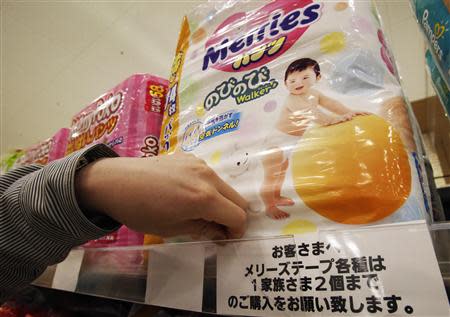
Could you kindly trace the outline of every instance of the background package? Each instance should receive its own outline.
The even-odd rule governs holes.
[[[67,141],[70,131],[70,130],[66,128],[62,128],[52,137],[40,142],[35,145],[28,148],[24,150],[23,156],[17,161],[17,165],[40,164],[44,165],[50,162],[63,157],[65,153],[67,145]]]

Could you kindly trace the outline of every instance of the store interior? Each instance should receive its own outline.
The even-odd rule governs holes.
[[[52,136],[62,128],[70,128],[76,114],[104,93],[133,75],[146,73],[169,80],[173,71],[172,63],[177,52],[177,41],[184,15],[206,6],[214,7],[223,6],[223,1],[184,0],[168,1],[21,1],[7,0],[1,2],[1,116],[0,121],[2,173],[14,165],[17,154]],[[216,301],[217,257],[205,257],[200,307],[190,309],[188,296],[177,292],[177,282],[162,273],[170,282],[160,282],[159,288],[151,293],[172,294],[175,298],[149,301],[149,279],[152,272],[148,266],[154,251],[150,245],[160,243],[157,237],[147,237],[148,245],[134,245],[110,249],[101,247],[74,250],[64,262],[51,267],[30,286],[0,308],[0,317],[19,316],[124,316],[129,317],[152,316],[198,316],[219,314]],[[412,119],[417,125],[424,150],[423,158],[432,211],[427,223],[447,297],[450,302],[450,132],[449,101],[448,87],[444,97],[438,93],[426,57],[430,44],[421,26],[409,0],[375,0],[387,45],[391,51]],[[143,260],[138,263],[130,260],[119,268],[109,264],[116,258],[131,259],[138,252]],[[332,6],[343,1],[328,1],[328,6]],[[269,313],[252,316],[273,316]],[[348,1],[351,9],[354,1]],[[93,260],[103,258],[105,262]],[[447,24],[450,19],[447,11]]]

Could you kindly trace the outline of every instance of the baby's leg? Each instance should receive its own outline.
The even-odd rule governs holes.
[[[280,170],[277,173],[277,178],[276,183],[274,188],[275,204],[275,205],[280,206],[290,206],[294,205],[294,201],[290,198],[281,196],[281,192],[282,186],[284,182],[287,170],[289,165],[289,161],[286,157],[283,162],[280,166]]]
[[[277,199],[279,199],[282,184],[284,180],[288,162],[284,157],[283,149],[277,148],[273,148],[268,151],[269,153],[264,156],[262,160],[264,171],[264,181],[261,190],[261,196],[266,208],[266,213],[270,218],[279,219],[289,217],[289,214],[276,207]]]

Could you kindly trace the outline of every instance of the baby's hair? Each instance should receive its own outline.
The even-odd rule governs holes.
[[[312,67],[317,77],[318,76],[320,75],[320,67],[317,61],[314,60],[309,58],[302,58],[297,60],[296,60],[290,64],[286,70],[285,75],[285,81],[286,81],[289,75],[294,72],[298,72],[308,69],[306,68]]]

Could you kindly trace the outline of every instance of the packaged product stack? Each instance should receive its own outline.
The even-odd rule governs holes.
[[[107,144],[121,156],[132,157],[146,157],[158,155],[158,142],[167,88],[167,81],[161,78],[147,74],[138,74],[130,77],[106,93],[102,95],[72,118],[71,130],[66,155],[92,144],[103,143]]]
[[[66,128],[62,128],[52,137],[41,142],[24,150],[24,154],[17,162],[18,165],[38,164],[42,164],[44,165],[50,162],[63,157],[66,151],[67,141],[69,134],[70,130]]]

